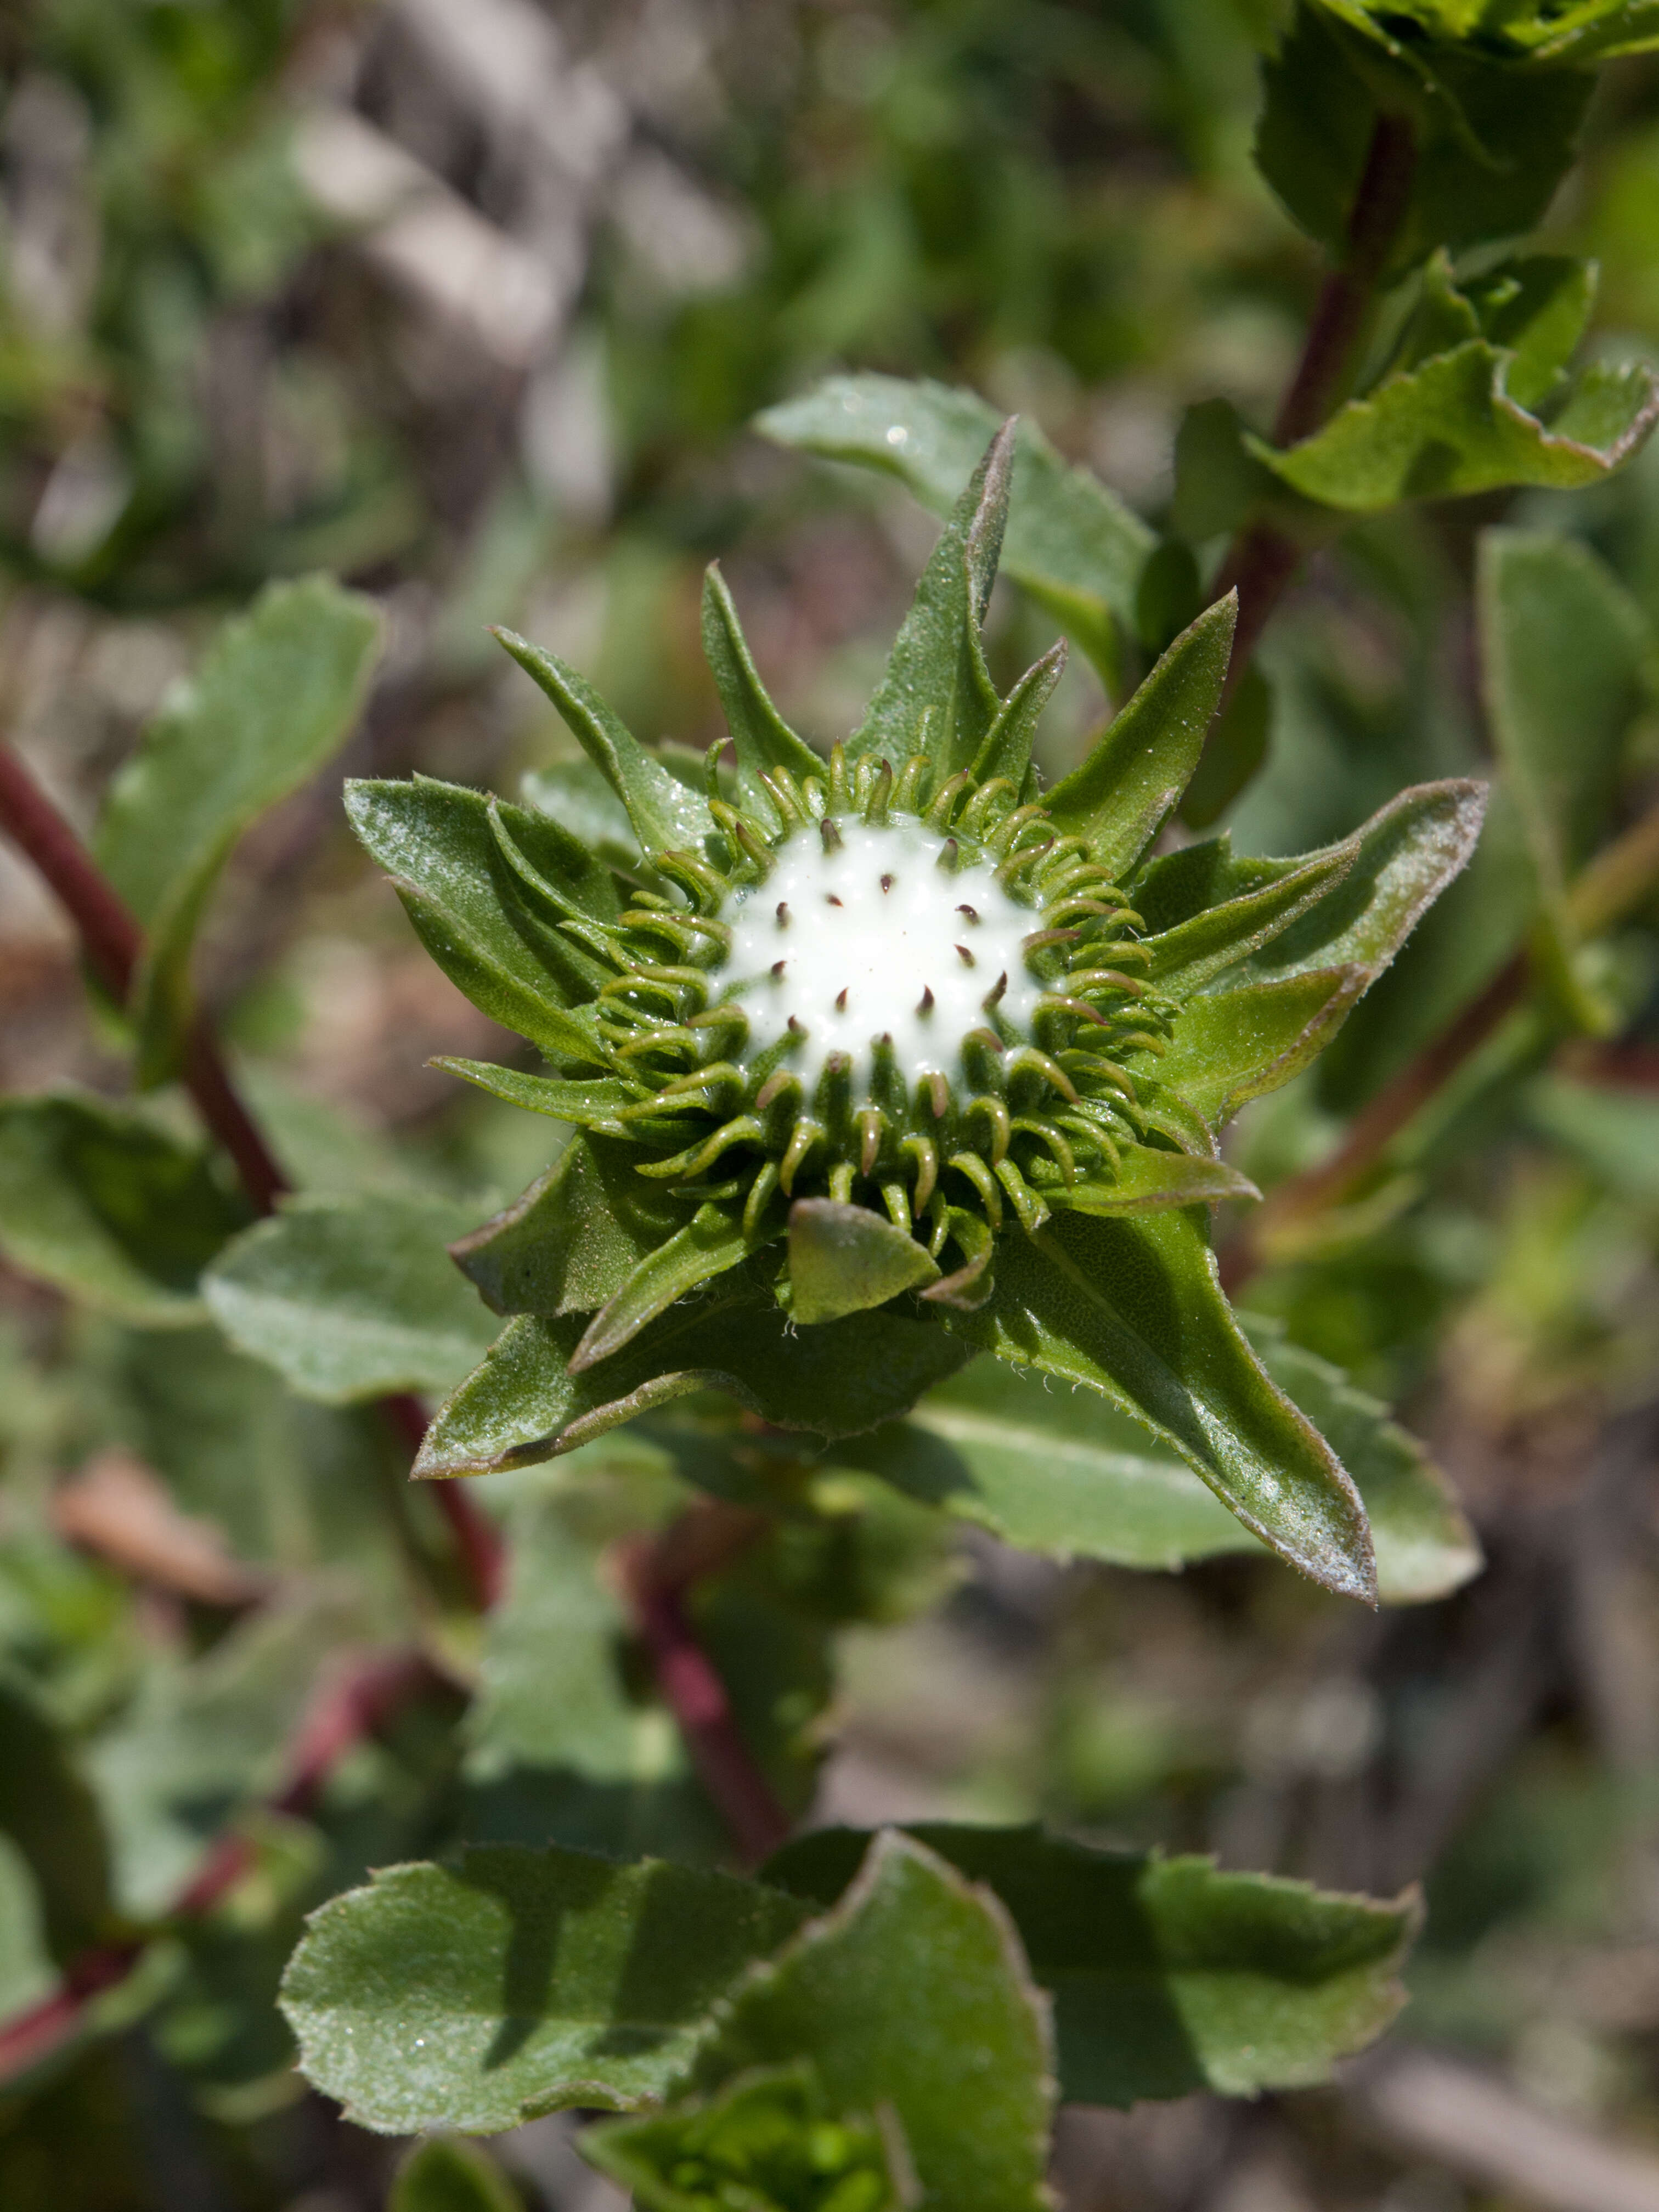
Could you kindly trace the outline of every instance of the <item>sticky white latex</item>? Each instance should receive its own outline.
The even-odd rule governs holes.
[[[827,852],[817,831],[799,832],[782,846],[766,883],[739,891],[721,914],[733,931],[729,957],[718,973],[719,997],[739,997],[750,1022],[744,1056],[750,1059],[784,1034],[793,1015],[805,1033],[786,1062],[811,1091],[832,1052],[850,1058],[855,1097],[869,1084],[873,1041],[888,1035],[908,1089],[930,1072],[957,1075],[963,1036],[988,1023],[983,1003],[1004,973],[1008,980],[998,1010],[1026,1034],[1043,985],[1029,967],[1021,940],[1042,926],[1036,911],[1014,901],[996,881],[993,863],[979,862],[949,872],[938,866],[947,840],[913,820],[872,825],[854,820],[840,823],[841,848]]]

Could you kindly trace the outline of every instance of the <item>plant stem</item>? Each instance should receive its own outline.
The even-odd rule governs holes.
[[[47,881],[79,933],[87,960],[102,987],[118,1006],[128,1003],[143,956],[143,934],[138,923],[96,865],[77,835],[9,745],[0,743],[0,823]],[[187,1044],[183,1078],[204,1123],[232,1159],[250,1201],[259,1214],[269,1214],[289,1183],[233,1085],[208,1030],[198,1021]]]
[[[767,1525],[763,1518],[713,1503],[688,1511],[658,1538],[624,1547],[620,1558],[621,1572],[638,1631],[650,1655],[658,1685],[678,1723],[700,1779],[720,1814],[745,1865],[757,1864],[787,1839],[792,1822],[742,1738],[725,1684],[696,1638],[684,1607],[686,1584],[750,1540]]]
[[[138,923],[100,869],[69,822],[40,787],[12,747],[0,742],[0,826],[33,862],[63,905],[79,933],[88,964],[115,1003],[126,1005],[142,960],[144,940]],[[290,1185],[232,1082],[204,1019],[197,1019],[186,1044],[182,1077],[205,1126],[228,1155],[256,1213],[268,1216]],[[450,1527],[476,1601],[484,1610],[495,1601],[501,1583],[501,1549],[497,1532],[456,1484],[440,1485],[439,1504]],[[427,1419],[416,1400],[403,1394],[380,1401],[383,1413],[414,1451],[424,1432]]]
[[[1320,428],[1343,394],[1395,240],[1407,211],[1416,161],[1415,137],[1408,118],[1382,113],[1377,119],[1349,217],[1345,257],[1323,283],[1300,357],[1273,425],[1273,442],[1282,448],[1297,443]],[[1216,599],[1237,587],[1240,606],[1224,702],[1247,668],[1271,614],[1302,566],[1304,550],[1291,535],[1268,521],[1247,524],[1234,542],[1214,587]]]

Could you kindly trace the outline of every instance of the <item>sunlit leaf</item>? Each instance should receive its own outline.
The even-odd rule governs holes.
[[[1042,2181],[1054,2091],[1048,2008],[1031,1985],[1018,1939],[997,1900],[912,1839],[887,1830],[871,1844],[862,1867],[823,1918],[808,1923],[773,1960],[757,1966],[720,2009],[718,2035],[696,2055],[695,2079],[709,2087],[757,2065],[810,2058],[834,2109],[871,2112],[889,2104],[896,2113],[926,2205],[961,2212],[1037,2212],[1048,2203]]]
[[[21,1270],[129,1323],[146,1327],[185,1327],[203,1318],[198,1285],[201,1270],[248,1218],[247,1207],[200,1146],[181,1142],[153,1121],[88,1094],[67,1092],[0,1101],[0,1250]]]
[[[670,2093],[710,2032],[710,2008],[751,1960],[771,1953],[800,1925],[807,1908],[777,1892],[724,1875],[650,1861],[627,1868],[570,1850],[486,1847],[468,1850],[453,1868],[418,1863],[388,1869],[316,1912],[283,1979],[283,2009],[300,2041],[303,2071],[359,2125],[392,2134],[442,2127],[487,2134],[570,2106],[624,2111]]]

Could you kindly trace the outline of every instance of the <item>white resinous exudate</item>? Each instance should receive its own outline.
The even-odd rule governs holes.
[[[988,861],[942,867],[947,840],[913,820],[872,825],[854,820],[839,823],[840,846],[828,850],[817,833],[797,834],[778,849],[776,864],[765,883],[740,890],[721,915],[733,930],[729,956],[716,976],[720,998],[740,997],[750,1024],[746,1058],[779,1040],[793,1016],[804,1034],[787,1061],[811,1093],[832,1052],[848,1056],[855,1097],[869,1083],[873,1042],[889,1036],[908,1089],[927,1073],[957,1074],[963,1037],[987,1024],[985,1000],[1006,975],[998,1011],[1027,1035],[1036,1001],[1045,987],[1029,968],[1021,942],[1042,925],[1037,913],[1007,896]]]

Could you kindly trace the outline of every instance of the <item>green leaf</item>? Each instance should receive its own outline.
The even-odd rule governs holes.
[[[466,1850],[454,1868],[418,1863],[388,1869],[316,1911],[283,1978],[283,2008],[300,2043],[301,2069],[359,2125],[392,2134],[441,2127],[489,2134],[571,2106],[624,2111],[669,2094],[709,2033],[709,2009],[751,1960],[770,1954],[802,1923],[803,1907],[776,1892],[721,1874],[651,1861],[624,1868],[574,1850],[487,1847]]]
[[[1340,1368],[1287,1340],[1281,1324],[1260,1316],[1243,1316],[1241,1325],[1268,1373],[1328,1442],[1353,1480],[1365,1507],[1376,1548],[1379,1594],[1384,1602],[1407,1605],[1441,1598],[1473,1578],[1484,1565],[1480,1545],[1444,1477],[1417,1439],[1393,1421],[1385,1405],[1354,1387]]]
[[[1522,22],[1518,34],[1528,38],[1535,60],[1582,64],[1655,51],[1659,46],[1659,8],[1655,0],[1591,0],[1556,16],[1541,9],[1534,21]]]
[[[685,1225],[641,1259],[587,1327],[568,1359],[571,1374],[580,1374],[618,1353],[651,1322],[704,1284],[741,1263],[750,1249],[740,1223],[714,1204],[704,1203]]]
[[[764,1257],[726,1273],[696,1303],[664,1313],[599,1370],[572,1375],[567,1364],[583,1330],[580,1318],[523,1317],[508,1324],[479,1368],[450,1396],[429,1427],[414,1471],[421,1476],[446,1476],[528,1464],[568,1451],[645,1411],[697,1389],[723,1389],[770,1424],[831,1437],[857,1432],[908,1408],[927,1388],[963,1363],[966,1350],[935,1322],[890,1312],[854,1314],[799,1333],[777,1305]]]
[[[235,1626],[206,1653],[183,1664],[171,1654],[156,1656],[129,1711],[91,1743],[84,1760],[112,1846],[117,1901],[123,1911],[144,1918],[167,1911],[230,1820],[282,1781],[286,1748],[301,1717],[319,1666],[349,1638],[362,1633],[361,1613],[337,1585],[335,1590],[267,1605]]]
[[[715,683],[736,752],[739,787],[745,806],[758,806],[768,817],[776,819],[778,811],[760,779],[763,770],[782,768],[799,784],[811,776],[823,781],[825,766],[810,747],[785,723],[764,690],[741,629],[737,611],[716,562],[706,572],[702,621],[704,654]]]
[[[806,2063],[744,2075],[713,2098],[688,2100],[660,2114],[599,2123],[584,2132],[578,2147],[587,2160],[629,2192],[641,2212],[716,2212],[716,2208],[740,2204],[749,2212],[900,2212],[910,2197],[900,2178],[908,2162],[888,2108],[888,2130],[864,2114],[832,2112],[815,2067]]]
[[[20,1270],[133,1326],[185,1327],[203,1317],[198,1285],[201,1269],[249,1217],[246,1203],[222,1183],[214,1162],[199,1146],[181,1143],[152,1121],[90,1095],[66,1092],[0,1100],[0,1250]]]
[[[457,1273],[445,1248],[467,1220],[468,1210],[449,1201],[368,1193],[357,1199],[291,1200],[275,1218],[256,1224],[227,1248],[203,1280],[213,1318],[237,1347],[275,1368],[301,1396],[342,1405],[402,1389],[439,1389],[452,1384],[485,1351],[496,1332],[496,1322]]]
[[[600,769],[586,756],[557,763],[525,775],[520,788],[525,806],[556,822],[606,864],[631,874],[640,871],[643,856],[627,811]]]
[[[1408,201],[1390,258],[1390,272],[1402,274],[1440,246],[1455,247],[1525,233],[1539,221],[1575,155],[1577,136],[1594,79],[1577,68],[1534,71],[1501,64],[1491,50],[1422,40],[1407,43],[1349,0],[1302,1],[1281,46],[1264,67],[1265,102],[1255,141],[1256,164],[1296,222],[1340,261],[1346,250],[1348,223],[1379,114],[1411,117],[1418,143]]]
[[[239,837],[263,811],[299,787],[340,748],[357,720],[379,647],[382,623],[372,602],[319,576],[268,586],[246,615],[226,624],[210,646],[195,677],[171,692],[111,786],[94,847],[99,863],[144,929],[146,945],[130,1009],[138,1032],[140,1080],[156,1084],[173,1071],[190,1010],[188,967],[194,933],[222,867]]]
[[[971,772],[981,784],[1004,776],[1018,789],[1023,789],[1029,769],[1034,737],[1040,718],[1064,671],[1066,654],[1063,638],[1024,673],[996,714],[971,765]]]
[[[1659,1208],[1659,1100],[1650,1091],[1594,1085],[1546,1074],[1528,1084],[1521,1103],[1523,1121],[1549,1141],[1565,1149],[1610,1191],[1646,1210]]]
[[[98,1802],[68,1742],[41,1707],[39,1698],[25,1680],[9,1674],[0,1674],[0,1830],[18,1848],[34,1877],[46,1946],[60,1967],[107,1935],[111,1910],[109,1850]]]
[[[907,1420],[836,1446],[833,1456],[879,1475],[908,1497],[931,1504],[1024,1550],[1063,1560],[1088,1558],[1132,1567],[1175,1570],[1187,1560],[1255,1546],[1256,1542],[1193,1471],[1152,1444],[1144,1426],[1089,1393],[1057,1389],[1040,1374],[988,1358],[976,1360],[931,1390]]]
[[[1462,496],[1515,486],[1576,489],[1602,480],[1639,450],[1659,418],[1659,380],[1645,365],[1590,365],[1547,428],[1506,391],[1507,355],[1480,338],[1388,379],[1371,396],[1347,402],[1319,432],[1282,452],[1253,438],[1249,448],[1259,460],[1303,495],[1348,513],[1378,513],[1410,500]]]
[[[497,2164],[485,2154],[466,2142],[438,2136],[420,2144],[401,2162],[387,2198],[387,2212],[523,2212],[523,2199]]]
[[[511,1207],[450,1245],[452,1256],[495,1313],[556,1316],[593,1312],[618,1293],[634,1271],[685,1223],[685,1206],[635,1172],[630,1152],[603,1138],[578,1133],[556,1161]]]
[[[494,1063],[440,1055],[428,1063],[511,1104],[625,1141],[636,1141],[637,1133],[616,1118],[623,1106],[636,1103],[639,1094],[615,1078],[598,1076],[585,1079],[548,1079]]]
[[[1364,1510],[1352,1482],[1322,1438],[1261,1368],[1222,1293],[1206,1238],[1189,1212],[1170,1212],[1106,1220],[1073,1213],[1058,1217],[1036,1237],[1003,1240],[992,1301],[976,1315],[949,1316],[952,1332],[1006,1360],[1090,1389],[1144,1425],[1203,1478],[1241,1521],[1289,1562],[1334,1591],[1375,1601],[1375,1566]]]
[[[1370,969],[1352,963],[1200,994],[1188,1000],[1158,1067],[1158,1085],[1174,1092],[1198,1112],[1216,1138],[1243,1104],[1286,1083],[1318,1055],[1372,978]]]
[[[1004,535],[1012,456],[1012,425],[1000,427],[963,489],[933,551],[862,722],[847,742],[848,758],[879,750],[897,764],[915,754],[925,755],[943,776],[972,767],[1003,708],[986,668],[980,635]]]
[[[599,1065],[603,1058],[588,1017],[565,1011],[571,1000],[559,976],[571,947],[551,917],[538,912],[490,830],[489,800],[481,793],[423,778],[412,781],[353,781],[346,788],[346,811],[369,855],[390,874],[418,935],[436,963],[483,1012],[526,1037],[554,1059]],[[538,830],[552,826],[519,809],[502,809],[505,818],[534,851]]]
[[[1237,594],[1231,593],[1201,614],[1171,645],[1123,708],[1086,759],[1045,796],[1045,805],[1060,833],[1085,838],[1095,859],[1115,877],[1124,876],[1139,859],[1179,800],[1198,762],[1224,685],[1237,612]]]
[[[1183,1462],[1151,1440],[1143,1425],[1076,1390],[1058,1391],[1040,1375],[986,1358],[935,1387],[907,1420],[837,1446],[833,1457],[871,1471],[908,1496],[986,1528],[1015,1547],[1061,1560],[1086,1558],[1134,1568],[1173,1571],[1187,1561],[1256,1549],[1258,1540]],[[1353,1389],[1339,1370],[1286,1341],[1279,1325],[1247,1314],[1240,1321],[1266,1370],[1336,1449],[1364,1503],[1374,1537],[1380,1599],[1392,1605],[1443,1596],[1468,1581],[1480,1565],[1480,1550],[1439,1470],[1378,1403]]]
[[[1000,1828],[923,1823],[910,1831],[932,1851],[997,1895],[1012,1920],[1038,1985],[1052,1992],[1063,2100],[1122,2106],[1146,2097],[1175,2098],[1203,2089],[1232,2096],[1328,2080],[1333,2061],[1365,2046],[1389,2024],[1405,1998],[1397,1974],[1420,1917],[1413,1895],[1393,1904],[1321,1892],[1303,1882],[1219,1871],[1210,1859],[1112,1852],[1048,1835],[1035,1826]],[[842,1897],[867,1841],[858,1831],[829,1829],[793,1841],[766,1864],[766,1880],[817,1904]]]
[[[650,1531],[685,1495],[661,1472],[661,1455],[631,1434],[608,1446],[585,1480],[580,1459],[568,1463],[568,1480],[550,1494],[526,1497],[512,1510],[507,1589],[484,1624],[477,1692],[463,1723],[469,1840],[558,1844],[623,1856],[645,1852],[694,1859],[718,1856],[724,1834],[690,1771],[682,1741],[659,1702],[642,1696],[627,1666],[632,1625],[603,1563],[610,1546]]]
[[[1036,599],[1094,661],[1109,693],[1121,681],[1121,630],[1133,632],[1140,573],[1156,542],[1155,534],[1090,472],[1067,465],[1033,425],[1023,421],[1001,559],[1002,571]],[[929,382],[864,374],[830,378],[799,399],[771,409],[757,418],[757,428],[778,442],[896,476],[934,514],[949,515],[999,422],[998,412],[974,393]]]
[[[586,680],[556,657],[505,629],[492,633],[552,702],[623,805],[643,850],[649,855],[677,848],[699,851],[715,828],[705,802],[647,751]]]
[[[1389,966],[1425,911],[1468,863],[1480,836],[1486,809],[1486,787],[1472,780],[1456,779],[1410,787],[1384,806],[1350,838],[1297,864],[1299,868],[1340,861],[1339,870],[1322,884],[1318,895],[1249,945],[1233,981],[1278,980],[1349,964],[1364,969],[1368,983]],[[1164,988],[1182,996],[1180,981],[1165,981]],[[1160,969],[1155,946],[1153,973]]]
[[[1001,1905],[916,1841],[890,1830],[877,1836],[846,1892],[771,1960],[756,1967],[721,2008],[718,2036],[697,2054],[694,2075],[700,2087],[714,2087],[752,2067],[801,2057],[811,2060],[834,2110],[872,2112],[887,2104],[897,2113],[925,2206],[939,2212],[1038,2212],[1050,2202],[1043,2181],[1054,2098],[1048,2008],[1030,1984],[1018,1939]]]
[[[1572,541],[1515,531],[1483,532],[1478,549],[1476,592],[1485,702],[1493,740],[1521,818],[1560,977],[1577,1000],[1570,966],[1578,938],[1567,909],[1567,886],[1606,833],[1616,792],[1624,738],[1643,697],[1643,672],[1654,647],[1654,632],[1641,609],[1595,554]],[[1594,1005],[1585,1005],[1580,1018],[1596,1026]]]
[[[1044,1182],[1042,1193],[1049,1205],[1096,1216],[1132,1216],[1216,1200],[1259,1199],[1261,1193],[1245,1176],[1220,1160],[1127,1143],[1118,1146],[1118,1159],[1110,1183],[1072,1185]]]
[[[1236,895],[1212,903],[1201,901],[1185,917],[1148,936],[1149,975],[1170,996],[1183,1000],[1289,928],[1291,923],[1340,885],[1354,863],[1351,841],[1297,860],[1233,863],[1224,840],[1187,849],[1196,856],[1190,865],[1184,851],[1153,863],[1147,886],[1165,896],[1218,877],[1243,884]]]
[[[799,1325],[817,1325],[886,1304],[902,1292],[939,1279],[939,1272],[923,1245],[866,1208],[830,1200],[798,1200],[789,1211],[788,1272],[793,1291],[791,1316]]]
[[[1505,391],[1516,404],[1534,414],[1555,395],[1566,367],[1588,329],[1597,289],[1597,264],[1571,257],[1534,255],[1509,259],[1462,287],[1481,334],[1510,356],[1505,379]]]
[[[1274,709],[1272,687],[1257,663],[1250,662],[1219,715],[1180,805],[1181,820],[1193,828],[1206,828],[1218,819],[1261,770],[1268,755]]]

